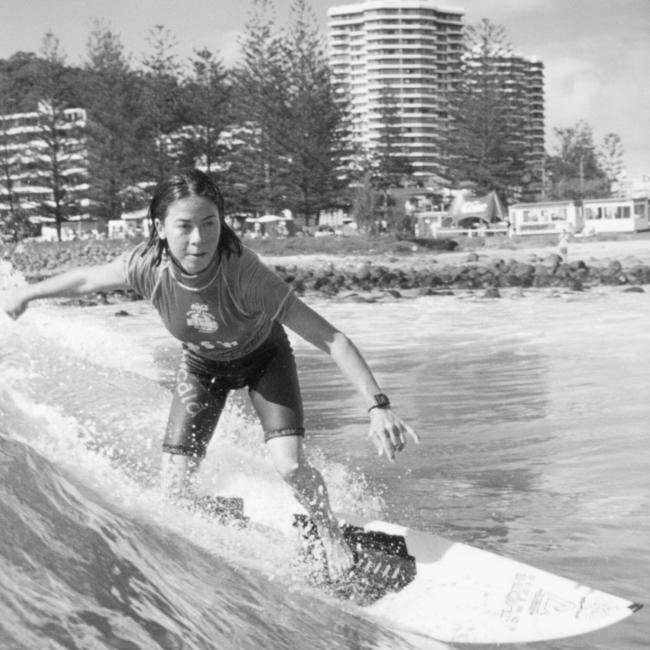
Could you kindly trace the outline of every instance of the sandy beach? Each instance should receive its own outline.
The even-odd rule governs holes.
[[[469,260],[488,263],[495,260],[526,262],[542,261],[551,255],[559,253],[558,246],[524,246],[510,247],[507,239],[504,245],[472,249],[462,249],[451,252],[431,251],[418,246],[412,253],[353,256],[322,255],[264,256],[264,260],[267,264],[286,266],[294,265],[300,268],[316,268],[331,265],[338,268],[349,268],[362,263],[379,264],[393,268],[419,268],[434,265],[463,265]],[[573,240],[568,247],[568,262],[582,261],[588,266],[607,266],[610,261],[618,260],[624,267],[639,264],[650,265],[650,236],[636,239],[627,239],[600,241],[594,240]]]

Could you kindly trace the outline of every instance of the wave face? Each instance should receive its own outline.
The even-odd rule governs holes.
[[[194,649],[412,648],[406,640],[310,587],[299,567],[295,566],[291,516],[297,507],[288,489],[276,475],[263,449],[261,430],[236,395],[224,416],[201,473],[198,488],[206,493],[244,496],[247,510],[257,521],[274,526],[240,530],[179,509],[164,501],[159,494],[159,446],[169,403],[169,379],[178,351],[162,334],[151,337],[147,315],[138,321],[141,332],[126,334],[103,327],[102,319],[83,311],[44,307],[31,310],[17,323],[1,323],[0,400],[0,645],[3,650],[46,648]],[[370,493],[361,479],[348,474],[342,466],[315,455],[312,459],[332,481],[333,498],[354,498],[357,511],[371,511],[381,500]]]
[[[178,509],[163,501],[158,490],[160,445],[170,401],[170,381],[179,353],[150,307],[143,303],[127,305],[131,317],[115,318],[116,306],[87,309],[37,304],[16,323],[0,320],[0,646],[1,650],[137,648],[400,650],[424,644],[388,630],[362,611],[311,589],[295,564],[291,518],[298,506],[265,455],[262,432],[242,394],[235,394],[223,416],[197,480],[201,493],[243,496],[247,512],[260,526],[241,531]],[[316,308],[357,342],[399,411],[423,437],[420,446],[409,446],[395,464],[378,458],[365,438],[367,414],[332,364],[295,337],[306,412],[310,458],[324,474],[335,510],[394,521],[513,557],[608,592],[642,602],[650,576],[650,494],[647,440],[650,331],[647,326],[650,295],[600,290],[576,294],[533,292],[488,302],[470,296],[370,304],[321,302]],[[539,645],[540,650],[646,650],[650,631],[647,618],[640,615],[590,635]]]
[[[243,530],[222,525],[164,502],[159,493],[159,449],[170,400],[169,386],[178,351],[143,304],[132,308],[141,312],[124,327],[111,313],[40,305],[27,311],[18,323],[0,322],[0,647],[4,650],[43,648],[197,649],[392,648],[413,647],[400,637],[310,587],[299,567],[295,566],[291,517],[297,506],[288,489],[276,475],[263,449],[261,429],[236,395],[221,419],[220,430],[201,471],[198,488],[205,493],[244,496],[247,510],[259,522],[273,525]],[[375,511],[382,500],[368,491],[363,481],[347,473],[342,466],[315,455],[312,459],[332,481],[333,498],[353,500],[357,511]]]
[[[0,642],[2,648],[303,648],[350,647],[350,633],[367,640],[357,647],[378,647],[377,630],[372,625],[296,591],[257,572],[239,568],[227,560],[201,548],[183,536],[124,514],[53,465],[29,446],[1,434],[0,515],[4,527],[0,540],[0,571],[2,576]]]

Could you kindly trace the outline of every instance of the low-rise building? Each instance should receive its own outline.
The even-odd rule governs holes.
[[[620,198],[598,199],[587,199],[583,200],[584,222],[584,229],[588,232],[600,233],[619,232],[636,232],[650,228],[649,219],[649,198],[643,198]]]
[[[570,200],[514,204],[508,207],[508,216],[512,233],[516,235],[525,235],[561,233],[566,230],[576,234],[591,234],[641,231],[650,229],[649,198],[620,198],[585,199],[581,201]]]
[[[570,200],[512,204],[508,208],[508,219],[510,223],[511,232],[516,235],[533,235],[553,233],[560,233],[568,228],[574,232],[581,231],[583,226],[582,211],[579,201]]]

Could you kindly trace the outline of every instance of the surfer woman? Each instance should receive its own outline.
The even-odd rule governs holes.
[[[406,445],[407,436],[418,442],[418,436],[395,415],[359,351],[351,340],[298,298],[289,285],[263,265],[256,254],[246,248],[225,221],[223,198],[218,188],[206,173],[193,169],[175,173],[159,182],[149,207],[151,234],[149,239],[107,264],[78,268],[35,284],[5,293],[2,309],[14,319],[22,314],[33,299],[71,296],[130,287],[154,304],[169,332],[181,341],[183,349],[163,445],[163,483],[166,493],[174,497],[192,496],[192,479],[206,451],[230,390],[246,387],[263,428],[267,447],[274,466],[312,518],[324,543],[329,569],[334,578],[343,577],[352,566],[352,556],[331,509],[323,477],[305,458],[302,403],[294,356],[283,325],[329,355],[360,394],[370,417],[370,436],[389,461]]]

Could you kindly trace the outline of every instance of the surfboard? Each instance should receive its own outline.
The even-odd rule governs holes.
[[[294,514],[293,525],[298,531],[298,561],[308,568],[307,574],[312,583],[337,598],[354,602],[367,614],[396,629],[448,643],[469,643],[492,644],[537,642],[570,637],[594,631],[620,621],[641,609],[642,605],[604,592],[515,560],[459,542],[384,521],[367,521],[351,515],[339,516],[344,536],[355,556],[355,565],[348,579],[336,583],[328,579],[316,527],[306,515]],[[244,500],[238,497],[202,496],[191,500],[185,507],[224,524],[240,527],[260,526],[244,515]]]
[[[520,562],[458,542],[384,521],[365,521],[345,516],[342,528],[346,539],[355,553],[355,566],[349,580],[336,584],[326,581],[323,585],[336,597],[353,600],[368,613],[395,628],[449,643],[520,643],[550,640],[584,634],[621,621],[640,609],[641,605]],[[300,532],[305,559],[312,554],[319,543],[314,524],[305,515],[294,515],[294,524]]]

